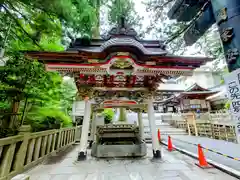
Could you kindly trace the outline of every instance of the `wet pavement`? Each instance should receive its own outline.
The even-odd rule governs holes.
[[[235,180],[236,178],[230,176],[214,168],[205,170],[200,168],[195,165],[195,160],[176,151],[172,152],[168,152],[164,147],[162,148],[163,156],[162,160],[153,160],[151,146],[149,143],[148,148],[148,154],[145,158],[131,159],[98,159],[94,158],[89,155],[85,161],[76,161],[77,157],[77,150],[78,146],[75,146],[64,153],[57,154],[57,156],[50,158],[41,164],[25,173],[30,175],[30,180],[161,180],[230,180]],[[90,149],[88,153],[90,155]]]
[[[172,143],[177,147],[188,151],[197,154],[197,146],[193,144],[200,144],[204,147],[222,153],[222,154],[231,156],[235,158],[239,159],[239,161],[235,160],[219,154],[209,151],[203,149],[206,157],[207,158],[216,162],[234,169],[240,172],[240,144],[229,142],[222,140],[218,140],[205,137],[200,137],[185,135],[172,135]],[[167,137],[163,135],[163,139],[167,142]],[[191,144],[188,143],[193,143]]]

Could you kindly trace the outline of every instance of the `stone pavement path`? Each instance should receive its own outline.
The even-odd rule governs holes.
[[[195,144],[201,144],[201,146],[208,148],[233,157],[235,158],[239,158],[240,160],[240,144],[237,144],[229,142],[222,140],[218,140],[205,137],[200,137],[185,135],[172,135],[172,142],[175,146],[186,150],[193,153],[197,154],[197,146],[185,143],[187,142]],[[206,157],[216,162],[232,168],[236,170],[240,171],[240,162],[215,153],[213,152],[204,150],[205,154]],[[167,143],[167,136],[163,136],[163,138]]]
[[[151,156],[152,156],[151,146],[148,144],[148,154],[145,158],[133,159],[98,159],[88,156],[86,161],[76,162],[77,152],[77,145],[66,154],[61,154],[51,158],[35,168],[25,173],[30,175],[30,180],[235,180],[235,178],[228,175],[216,169],[210,169],[204,170],[198,167],[194,164],[195,160],[176,151],[171,153],[167,151],[164,146],[163,151],[163,158],[160,160],[152,160]]]

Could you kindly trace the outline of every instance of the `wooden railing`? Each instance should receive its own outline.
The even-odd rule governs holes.
[[[169,124],[175,127],[180,128],[186,129],[187,132],[192,135],[197,135],[217,139],[228,140],[226,141],[236,142],[235,124],[229,112],[216,112],[212,113],[203,113],[192,116],[194,115],[191,113],[186,113],[172,114],[172,117],[168,120]]]
[[[50,155],[63,149],[75,143],[77,135],[80,131],[80,127],[75,127],[71,128],[67,128],[56,130],[51,130],[33,133],[27,133],[23,135],[19,135],[6,138],[0,139],[0,180],[7,180],[16,175],[32,167],[40,162],[45,158]]]

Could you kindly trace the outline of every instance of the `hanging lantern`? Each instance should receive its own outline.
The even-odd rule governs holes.
[[[80,78],[84,78],[84,74],[80,74]]]

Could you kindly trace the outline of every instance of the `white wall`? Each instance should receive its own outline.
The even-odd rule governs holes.
[[[196,83],[200,86],[204,88],[211,88],[220,84],[221,76],[217,74],[210,72],[198,71],[194,71],[192,76],[178,78],[177,83],[185,86],[185,90],[186,89],[195,83]]]

